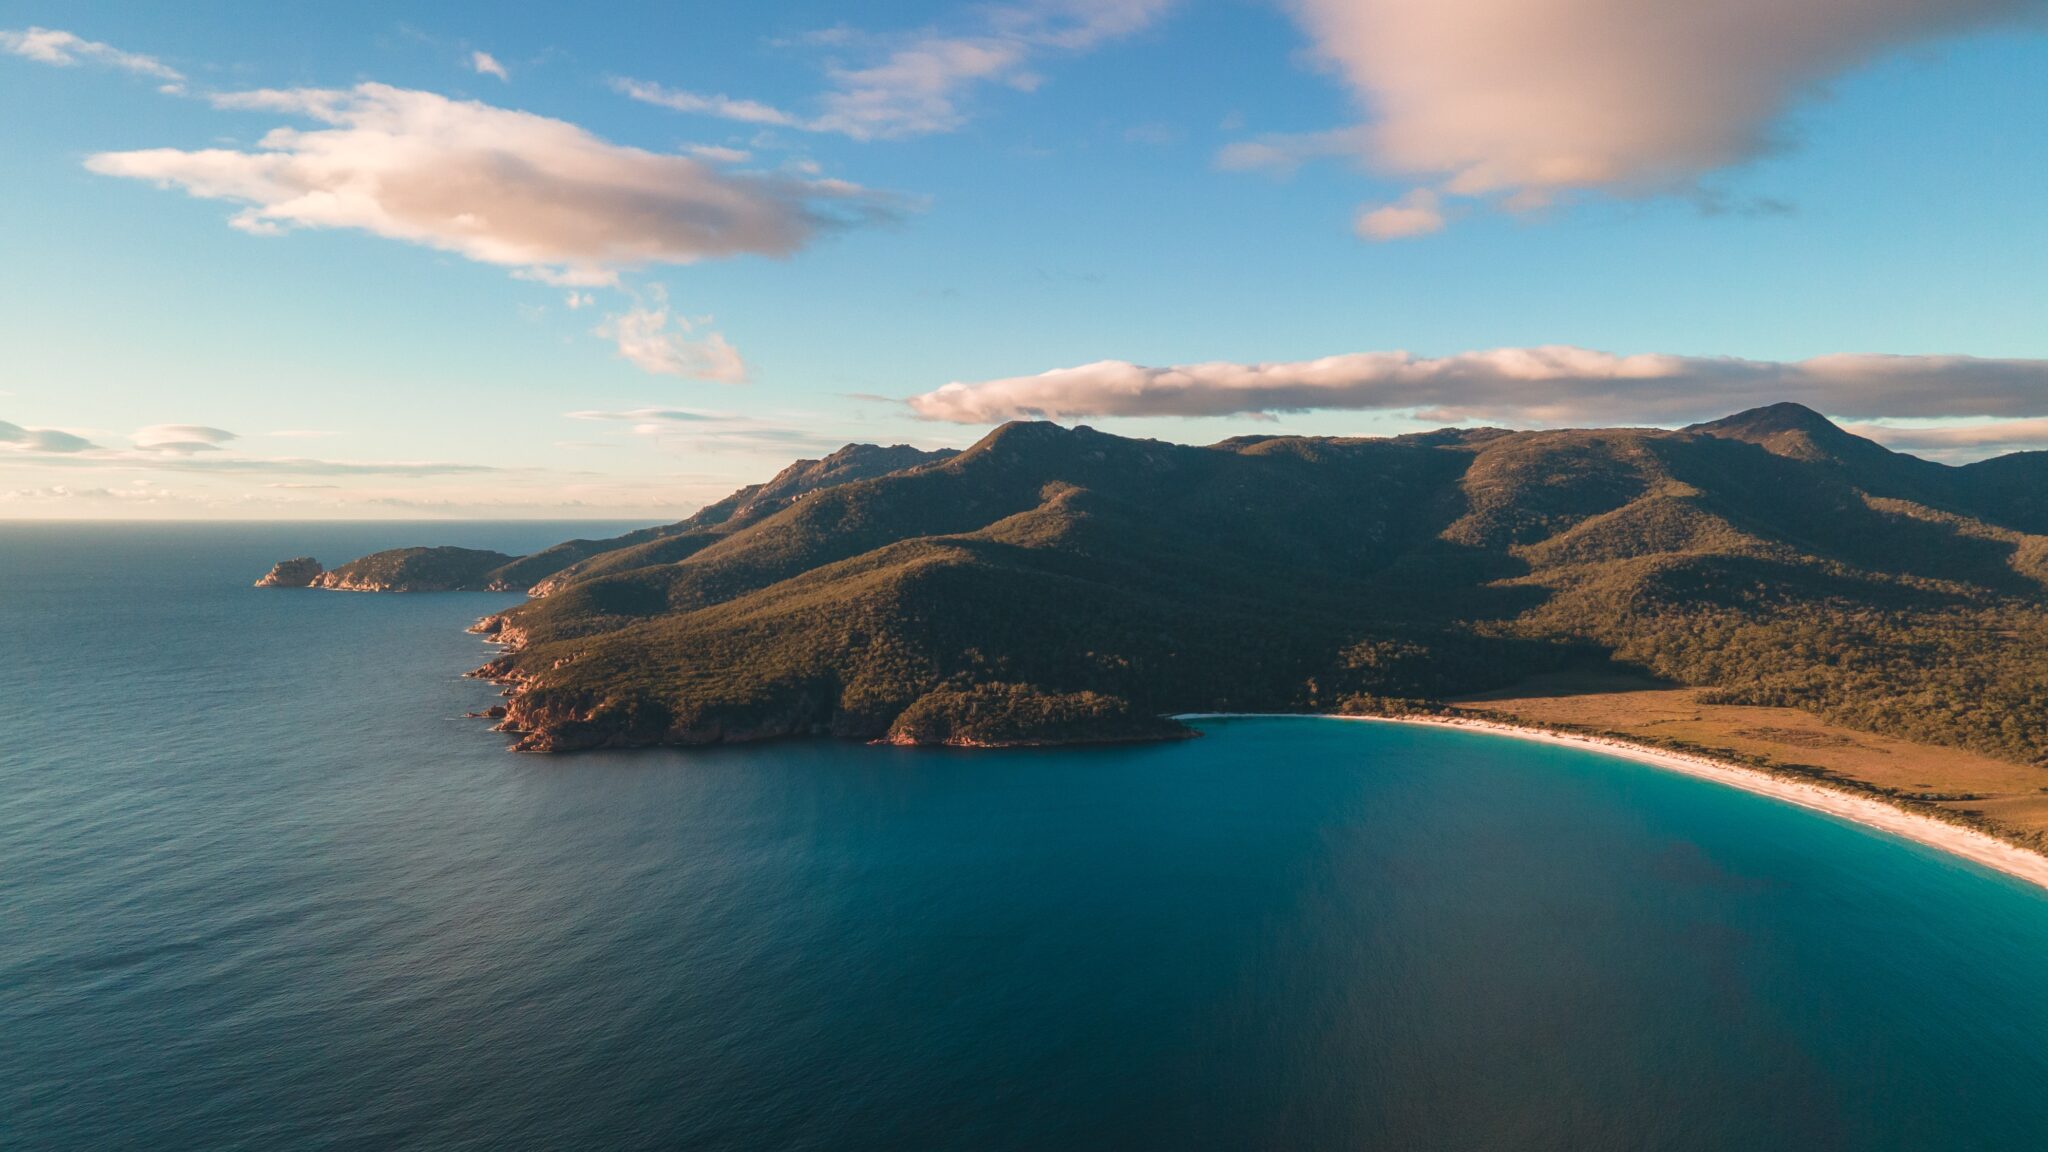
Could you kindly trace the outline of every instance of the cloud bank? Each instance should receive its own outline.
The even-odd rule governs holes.
[[[47,428],[29,428],[0,420],[0,459],[24,464],[87,469],[141,469],[182,472],[342,476],[390,476],[407,477],[499,473],[507,470],[492,466],[422,461],[340,461],[294,457],[237,456],[222,451],[225,445],[241,438],[233,431],[197,424],[153,425],[136,430],[127,437],[131,448],[109,447],[73,433]]]
[[[59,66],[73,66],[83,63],[92,63],[164,81],[166,90],[180,90],[186,78],[181,73],[151,56],[123,51],[105,43],[87,40],[68,31],[31,27],[24,30],[0,30],[0,51],[43,63]]]
[[[91,450],[98,447],[87,439],[60,430],[44,428],[28,428],[5,421],[0,421],[0,450],[23,453],[48,454],[69,454]]]
[[[294,228],[355,229],[452,253],[557,284],[614,284],[620,270],[654,264],[683,264],[747,254],[786,257],[832,229],[894,218],[895,201],[845,182],[723,172],[698,160],[612,144],[562,120],[367,82],[349,90],[267,90],[215,96],[217,107],[290,113],[331,126],[312,131],[278,127],[263,137],[257,151],[157,149],[96,154],[86,164],[94,172],[183,189],[192,196],[247,204],[230,222],[246,232],[272,234]]]
[[[1410,413],[1432,421],[1482,420],[1524,425],[1677,424],[1723,416],[1739,410],[1789,399],[1844,418],[2048,417],[2048,361],[1941,356],[1831,355],[1793,362],[1665,355],[1624,355],[1564,346],[1490,350],[1429,359],[1402,352],[1365,352],[1297,362],[1246,364],[1217,362],[1160,368],[1110,361],[979,383],[952,383],[907,401],[916,414],[927,419],[978,425],[1016,419],[1236,416],[1333,409]]]
[[[202,425],[172,424],[145,427],[132,434],[131,440],[138,449],[177,455],[191,455],[195,453],[219,451],[222,445],[239,438],[236,433],[223,429]]]
[[[979,9],[977,28],[956,34],[927,31],[887,38],[861,36],[842,28],[816,40],[841,48],[851,42],[880,51],[874,62],[858,66],[835,64],[826,69],[830,83],[816,115],[804,116],[756,101],[684,91],[624,78],[614,86],[628,97],[680,111],[760,125],[840,134],[858,140],[897,139],[954,131],[968,120],[970,94],[979,87],[996,86],[1029,92],[1043,81],[1034,69],[1046,56],[1083,53],[1146,28],[1169,8],[1175,0],[1039,0]]]
[[[1869,424],[1852,425],[1849,430],[1897,450],[1914,452],[1938,458],[1951,455],[1973,457],[1987,454],[2048,448],[2048,418],[2030,418],[1976,424],[1909,427]]]
[[[1313,40],[1316,52],[1350,87],[1367,121],[1358,128],[1240,142],[1218,156],[1223,167],[1290,166],[1319,155],[1348,154],[1383,172],[1425,181],[1447,194],[1490,198],[1512,209],[1537,206],[1574,189],[1602,189],[1631,194],[1688,188],[1701,176],[1754,157],[1773,146],[1773,125],[1788,106],[1830,78],[1890,51],[1938,37],[1964,33],[2039,8],[2037,0],[1721,0],[1709,3],[1663,3],[1632,0],[1291,0],[1290,7]]]
[[[645,407],[625,410],[584,410],[565,413],[567,419],[625,425],[631,435],[644,438],[666,447],[707,454],[776,454],[809,451],[829,452],[845,445],[845,439],[815,431],[815,420],[787,419],[673,408]]]

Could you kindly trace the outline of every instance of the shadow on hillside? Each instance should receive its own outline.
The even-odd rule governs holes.
[[[1454,698],[1455,703],[1479,704],[1507,699],[1561,699],[1649,691],[1668,691],[1687,687],[1682,683],[1657,676],[1648,669],[1630,662],[1610,658],[1605,661],[1538,674],[1499,688],[1460,695]]]
[[[2038,594],[2041,585],[2014,568],[2018,542],[1963,531],[1964,522],[1950,517],[1969,514],[1952,493],[1930,489],[1918,471],[1892,478],[1867,468],[1852,470],[1826,460],[1803,460],[1778,456],[1755,444],[1702,438],[1661,442],[1656,449],[1676,478],[1702,491],[1704,504],[1736,526],[1763,538],[1783,540],[1813,554],[1885,576],[1974,584],[2008,594]]]

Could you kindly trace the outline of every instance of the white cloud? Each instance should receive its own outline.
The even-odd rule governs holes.
[[[671,425],[692,425],[725,420],[730,418],[719,414],[683,409],[651,407],[622,410],[581,410],[565,413],[565,418],[586,421],[619,422],[631,424],[636,433],[649,434]]]
[[[631,435],[646,438],[666,447],[706,453],[779,454],[812,451],[830,452],[846,444],[844,439],[816,433],[814,419],[788,419],[660,407],[647,407],[623,410],[587,410],[565,413],[572,420],[625,424]]]
[[[186,79],[180,72],[151,56],[123,51],[105,43],[87,40],[67,31],[31,27],[24,30],[0,30],[0,51],[51,65],[72,66],[82,63],[93,63],[164,81],[167,89],[176,90]]]
[[[708,328],[711,318],[672,316],[664,294],[657,289],[652,293],[653,303],[637,303],[624,313],[610,316],[595,331],[597,335],[615,341],[620,356],[648,373],[742,384],[747,378],[747,368],[738,351],[729,344],[722,333]]]
[[[1355,230],[1361,238],[1377,241],[1384,241],[1421,236],[1441,231],[1446,223],[1438,194],[1428,189],[1414,189],[1398,202],[1360,211],[1355,223]]]
[[[826,69],[830,84],[816,116],[802,116],[755,101],[672,89],[644,81],[619,79],[614,86],[629,97],[680,111],[764,125],[842,134],[858,140],[895,139],[952,131],[968,120],[967,99],[976,87],[994,85],[1029,92],[1043,82],[1033,65],[1050,54],[1079,54],[1140,31],[1165,12],[1175,0],[1036,0],[978,9],[976,26],[959,34],[928,30],[890,38],[866,37],[841,26],[808,41],[840,49],[853,44],[879,44],[879,57],[861,66],[831,65]]]
[[[1114,360],[982,383],[953,383],[907,401],[918,416],[976,425],[1020,418],[1072,419],[1111,416],[1221,416],[1332,409],[1408,412],[1432,421],[1487,420],[1524,424],[1670,424],[1717,417],[1736,410],[1789,400],[1849,419],[2048,416],[2048,360],[1997,360],[1955,356],[1834,355],[1793,362],[1665,355],[1619,355],[1569,346],[1497,349],[1429,359],[1402,352],[1357,353],[1299,362],[1245,364],[1218,362],[1158,368]]]
[[[691,155],[717,163],[734,164],[746,163],[752,159],[753,153],[743,149],[707,144],[689,145],[685,150]]]
[[[92,450],[98,447],[85,438],[56,429],[40,428],[28,428],[0,420],[0,450],[28,453],[70,454]]]
[[[952,131],[965,123],[966,115],[961,103],[966,91],[978,83],[999,83],[1024,91],[1036,86],[1039,80],[1025,69],[1031,54],[1029,43],[1009,38],[932,36],[898,49],[877,65],[856,69],[834,69],[831,74],[835,87],[824,96],[824,113],[813,123],[813,130],[836,132],[859,140],[904,138]]]
[[[199,452],[219,451],[223,444],[238,439],[236,433],[215,427],[185,424],[151,426],[140,429],[131,435],[130,440],[138,449],[177,455],[189,455]]]
[[[1290,0],[1321,57],[1347,81],[1368,121],[1358,128],[1239,142],[1218,155],[1222,167],[1291,166],[1316,155],[1349,154],[1382,171],[1423,181],[1445,193],[1489,198],[1511,209],[1532,208],[1580,188],[1638,194],[1688,188],[1701,176],[1756,156],[1771,146],[1775,123],[1788,107],[1830,78],[1889,51],[1940,36],[1963,33],[2040,6],[2035,0],[1722,0],[1706,4],[1607,0]]]
[[[827,230],[894,217],[895,201],[846,182],[720,172],[689,157],[663,155],[609,143],[566,121],[369,82],[349,90],[267,90],[214,96],[217,107],[295,114],[332,126],[314,130],[275,128],[255,151],[158,149],[94,154],[86,165],[97,173],[152,181],[199,197],[247,204],[230,222],[251,234],[273,234],[292,228],[350,228],[447,251],[549,283],[587,285],[615,282],[618,270],[650,264],[683,264],[744,254],[787,256]]]
[[[0,458],[10,464],[73,469],[142,469],[179,472],[302,475],[423,477],[506,471],[492,466],[426,461],[340,461],[291,457],[240,456],[223,450],[224,446],[241,438],[225,429],[193,424],[155,425],[136,430],[129,438],[132,448],[109,448],[76,434],[48,428],[28,428],[0,420]],[[275,432],[271,436],[320,436],[318,432]]]
[[[184,503],[176,493],[154,487],[143,481],[125,488],[90,487],[78,488],[66,485],[0,490],[0,502],[19,503],[61,502],[67,504],[75,503],[136,504]]]
[[[591,293],[571,290],[566,294],[564,304],[571,310],[580,310],[596,303],[596,297]]]
[[[508,470],[494,466],[436,461],[342,461],[305,458],[219,456],[160,460],[152,465],[163,470],[189,472],[335,476],[380,476],[421,477],[502,473]]]
[[[758,101],[732,98],[724,95],[710,95],[669,88],[656,83],[617,77],[612,82],[613,89],[632,99],[681,112],[704,115],[746,123],[786,127],[799,127],[798,117]]]
[[[488,52],[478,50],[472,52],[470,63],[472,68],[477,74],[493,76],[504,82],[510,82],[509,72],[503,64]]]

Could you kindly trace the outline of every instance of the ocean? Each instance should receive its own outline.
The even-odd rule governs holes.
[[[460,677],[490,652],[462,627],[515,595],[354,595],[250,588],[275,559],[310,553],[331,564],[378,547],[447,542],[515,551],[622,528],[563,524],[0,526],[0,1149],[1172,1149],[1205,1148],[1923,1150],[2048,1148],[2048,894],[1918,846],[1752,795],[1594,754],[1473,733],[1310,719],[1206,721],[1203,739],[1151,747],[965,753],[808,742],[700,751],[525,757],[462,712],[490,705],[495,689]]]

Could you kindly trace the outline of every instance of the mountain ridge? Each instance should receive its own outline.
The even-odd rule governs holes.
[[[1746,702],[1793,705],[1852,724],[2034,762],[2048,756],[2048,671],[2032,651],[2048,651],[2048,543],[2029,463],[1953,468],[1889,451],[1795,405],[1776,405],[1686,429],[1452,430],[1395,438],[1243,437],[1192,447],[1040,422],[1010,422],[958,454],[853,446],[820,462],[805,462],[675,525],[596,543],[534,582],[534,599],[477,625],[507,648],[478,672],[508,685],[505,726],[530,751],[816,736],[969,745],[1156,738],[1184,734],[1159,716],[1192,712],[1369,710],[1487,690],[1560,667],[1630,667]]]

